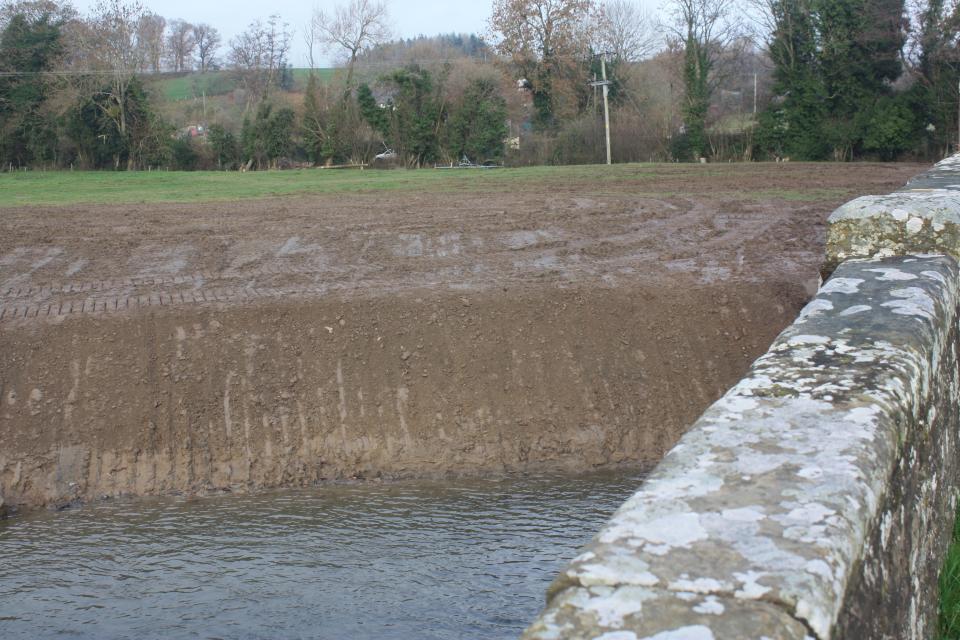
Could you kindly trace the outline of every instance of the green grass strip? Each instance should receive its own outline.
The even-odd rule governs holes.
[[[708,169],[699,165],[639,164],[613,165],[541,166],[517,168],[445,170],[369,170],[307,169],[279,171],[237,172],[199,171],[195,172],[161,171],[116,172],[108,171],[36,171],[0,173],[0,208],[28,206],[63,206],[84,204],[201,203],[287,196],[350,193],[381,193],[419,191],[433,194],[514,192],[521,196],[528,187],[565,192],[577,191],[577,195],[588,197],[618,193],[641,197],[669,197],[677,193],[677,182],[689,185],[684,194],[707,192],[714,196],[740,201],[764,201],[775,200],[813,202],[844,199],[852,194],[849,188],[729,190],[729,184],[718,185],[743,170],[734,164]]]
[[[939,625],[938,636],[939,640],[960,640],[960,515],[959,513],[954,526],[952,542],[939,577],[940,600],[939,605]]]
[[[314,169],[250,172],[89,172],[77,171],[44,172],[40,171],[0,174],[0,208],[36,205],[57,206],[84,204],[184,203],[229,201],[292,195],[330,194],[364,192],[376,193],[420,190],[426,193],[489,192],[517,190],[529,185],[565,187],[574,182],[591,184],[601,178],[614,176],[628,186],[650,181],[657,175],[642,165],[619,165],[611,170],[595,166],[541,167],[483,170],[340,170]]]

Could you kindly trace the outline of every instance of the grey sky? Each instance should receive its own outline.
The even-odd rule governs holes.
[[[226,43],[230,38],[243,31],[249,23],[259,18],[264,20],[271,14],[279,14],[291,27],[295,34],[292,48],[291,61],[294,66],[306,66],[306,55],[301,32],[311,15],[314,4],[329,10],[339,4],[331,0],[319,0],[315,3],[302,0],[271,0],[266,3],[252,0],[236,0],[232,2],[210,2],[182,0],[143,0],[143,4],[152,11],[169,19],[180,18],[192,22],[205,22],[219,29]],[[399,36],[408,37],[454,32],[479,34],[485,30],[492,3],[488,0],[466,1],[426,2],[414,0],[389,0],[393,31]],[[73,3],[80,11],[86,13],[96,4],[95,0],[77,0]]]
[[[217,28],[224,37],[224,45],[232,37],[243,31],[249,23],[259,18],[264,20],[271,14],[278,14],[289,24],[295,33],[290,60],[294,66],[306,66],[306,50],[303,42],[302,29],[309,19],[315,5],[328,10],[339,4],[333,0],[271,0],[267,2],[244,0],[212,2],[181,0],[141,0],[150,10],[169,19],[181,18],[190,22],[205,22]],[[492,0],[452,0],[442,1],[388,0],[393,29],[396,35],[404,38],[450,32],[483,34],[492,5]],[[74,4],[81,12],[87,12],[96,4],[95,0],[75,0]],[[655,9],[663,0],[642,0],[641,4],[648,9]]]

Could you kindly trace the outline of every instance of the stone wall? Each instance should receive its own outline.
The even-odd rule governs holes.
[[[956,260],[960,246],[960,161],[951,158],[891,196],[860,198],[831,216],[825,272],[833,274],[814,299],[740,382],[708,410],[580,555],[558,577],[549,591],[547,608],[525,634],[524,639],[601,638],[605,640],[749,638],[932,638],[937,624],[937,576],[950,540],[960,481],[957,456],[960,391],[958,372],[960,277]]]

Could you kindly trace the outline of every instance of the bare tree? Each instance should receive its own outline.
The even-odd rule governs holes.
[[[385,0],[351,0],[347,5],[339,5],[330,15],[318,9],[314,11],[313,20],[320,43],[328,50],[340,48],[347,59],[347,74],[346,81],[348,87],[352,85],[355,65],[358,57],[361,52],[387,40],[390,36],[388,9]]]
[[[173,71],[178,72],[189,70],[192,62],[193,51],[196,47],[196,42],[193,33],[193,25],[181,19],[176,19],[169,22],[169,32],[167,38],[167,51]]]
[[[515,72],[529,83],[536,111],[535,121],[539,126],[550,127],[555,125],[557,117],[576,110],[577,93],[586,83],[584,62],[589,59],[589,49],[597,22],[595,0],[494,0],[489,29],[496,51],[507,59]]]
[[[137,28],[138,32],[137,37],[142,53],[143,70],[155,73],[160,72],[165,50],[165,40],[166,18],[152,13],[145,13],[138,22]]]
[[[685,93],[683,109],[684,123],[692,157],[699,157],[707,152],[706,121],[712,95],[716,86],[715,69],[723,52],[739,39],[742,29],[737,11],[739,0],[674,0],[674,21],[673,32],[678,41],[682,42],[684,50],[684,67],[683,74]]]
[[[137,71],[143,67],[143,50],[138,41],[138,26],[146,12],[138,1],[127,3],[122,0],[100,0],[96,6],[89,22],[91,27],[84,45],[86,49],[84,60],[90,70],[98,71],[101,78],[105,76],[109,78],[109,84],[101,87],[99,92],[106,100],[96,102],[102,113],[114,123],[121,138],[128,138],[127,92]],[[135,163],[134,153],[128,156],[128,169],[132,169]],[[119,166],[120,158],[115,156],[115,166]]]
[[[320,34],[317,20],[312,18],[302,27],[302,38],[307,51],[307,61],[309,69],[316,69],[316,50],[318,45],[320,45]],[[313,11],[314,16],[321,11],[316,6]]]
[[[657,31],[655,19],[634,0],[608,0],[603,5],[598,27],[598,37],[601,48],[613,55],[616,60],[627,62],[636,62],[650,56],[656,52],[662,42],[662,38]]]
[[[273,88],[279,85],[289,52],[291,35],[287,24],[282,22],[279,16],[271,15],[266,24],[258,20],[250,24],[247,30],[230,41],[229,58],[231,65],[238,75],[247,95],[246,100],[247,110],[255,102],[265,99]]]
[[[210,70],[211,66],[216,64],[216,53],[220,45],[221,39],[219,31],[215,28],[205,23],[193,25],[192,33],[196,51],[196,59],[201,73],[205,73]]]

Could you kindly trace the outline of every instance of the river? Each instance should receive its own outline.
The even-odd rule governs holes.
[[[575,475],[544,475],[491,479],[329,485],[313,489],[197,498],[163,498],[111,500],[59,512],[35,512],[0,522],[0,638],[161,638],[236,639],[257,638],[469,640],[516,638],[544,605],[544,591],[561,568],[639,485],[644,475],[636,470]]]

